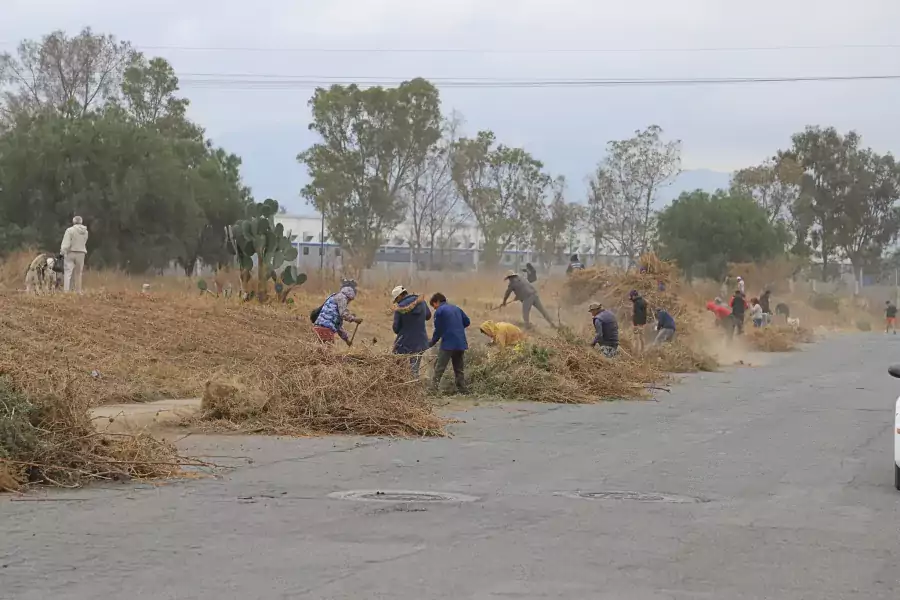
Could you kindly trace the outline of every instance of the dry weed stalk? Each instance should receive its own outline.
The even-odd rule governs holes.
[[[145,434],[133,435],[98,433],[90,417],[89,408],[69,382],[62,390],[49,389],[41,397],[28,397],[4,376],[0,381],[0,421],[4,421],[0,433],[0,491],[13,491],[26,483],[46,483],[62,487],[77,487],[86,481],[141,479],[176,476],[185,466],[203,464],[180,457],[173,445]]]

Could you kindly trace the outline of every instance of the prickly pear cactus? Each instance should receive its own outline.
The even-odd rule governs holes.
[[[291,263],[297,259],[298,249],[293,246],[289,235],[285,235],[283,225],[274,221],[279,206],[276,200],[268,199],[251,207],[249,217],[226,228],[226,238],[229,249],[237,258],[241,270],[242,297],[249,300],[251,281],[255,279],[255,297],[262,303],[269,302],[268,285],[269,280],[275,281],[276,298],[281,302],[285,302],[291,290],[306,281],[306,275],[298,273],[296,269]]]

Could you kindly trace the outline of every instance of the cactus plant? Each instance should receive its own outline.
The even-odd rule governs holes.
[[[249,290],[254,268],[256,281],[255,297],[262,303],[268,302],[268,283],[270,279],[275,282],[276,299],[281,302],[285,302],[291,290],[306,281],[306,275],[298,272],[290,263],[297,259],[298,251],[292,244],[290,237],[285,235],[283,224],[274,222],[274,216],[278,211],[279,206],[276,200],[268,199],[251,207],[250,216],[226,228],[226,236],[228,247],[237,258],[241,272],[242,298],[247,300],[254,296]]]

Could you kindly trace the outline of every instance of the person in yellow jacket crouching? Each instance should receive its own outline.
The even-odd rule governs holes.
[[[485,321],[480,327],[480,331],[492,340],[491,344],[496,347],[503,348],[517,345],[525,340],[525,334],[521,329],[511,323],[503,322]]]

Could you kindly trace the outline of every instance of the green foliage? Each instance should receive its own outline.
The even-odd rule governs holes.
[[[535,344],[527,343],[517,347],[501,350],[476,348],[467,352],[467,375],[471,392],[479,396],[496,397],[510,400],[533,401],[540,395],[540,391],[557,387],[555,380],[557,376],[551,366],[552,350]],[[558,401],[566,401],[562,398]]]
[[[256,283],[255,296],[260,302],[268,302],[268,280],[274,281],[276,296],[279,301],[285,302],[291,290],[306,281],[306,275],[298,273],[294,265],[288,264],[296,260],[299,251],[292,244],[290,236],[285,234],[283,225],[274,221],[274,217],[279,211],[279,203],[271,198],[250,207],[250,216],[233,224],[227,228],[227,244],[237,258],[241,271],[241,280],[245,289],[246,299],[250,299],[248,287],[255,266]]]
[[[721,190],[712,195],[699,190],[689,193],[685,192],[658,216],[659,253],[666,259],[674,259],[690,276],[708,276],[719,279],[727,273],[727,263],[763,261],[783,252],[787,236],[784,226],[771,223],[765,210],[750,198],[731,195]]]
[[[484,238],[484,260],[489,265],[497,265],[503,252],[515,240],[526,240],[533,224],[543,217],[545,196],[552,180],[543,170],[543,164],[523,149],[496,145],[494,132],[481,130],[475,138],[461,138],[453,147],[452,177],[457,190],[478,224],[480,233]]]
[[[800,195],[802,175],[802,169],[790,156],[779,159],[771,159],[760,165],[739,170],[734,175],[731,182],[731,193],[734,195],[751,197],[765,210],[771,223],[788,221],[791,217],[790,212]]]
[[[176,260],[190,273],[198,259],[215,266],[229,260],[220,238],[223,228],[243,215],[250,200],[249,190],[240,182],[240,158],[213,147],[200,128],[184,118],[187,101],[175,96],[179,83],[167,61],[158,58],[148,61],[125,44],[87,30],[72,39],[55,32],[40,42],[24,42],[15,58],[7,54],[0,58],[0,70],[10,75],[8,91],[0,101],[0,158],[0,254],[34,243],[45,249],[56,248],[74,213],[83,217],[90,231],[89,251],[92,265],[122,268],[135,272],[161,268]],[[62,72],[42,60],[59,57]]]
[[[331,235],[357,267],[371,266],[384,233],[402,223],[406,212],[406,204],[403,195],[411,186],[415,167],[422,164],[442,134],[439,91],[430,83],[422,79],[415,79],[394,88],[346,86],[335,85],[328,89],[318,88],[309,103],[313,114],[310,129],[323,139],[298,156],[298,161],[306,165],[311,182],[303,189],[303,195],[323,214]]]
[[[823,260],[823,272],[827,273],[828,262],[834,257],[848,257],[857,269],[875,264],[900,231],[900,212],[895,205],[900,196],[900,167],[891,155],[880,155],[869,149],[861,147],[861,137],[852,131],[843,136],[833,128],[809,127],[792,137],[792,147],[778,156],[797,162],[802,170],[800,197],[795,201],[792,212],[806,243]]]

